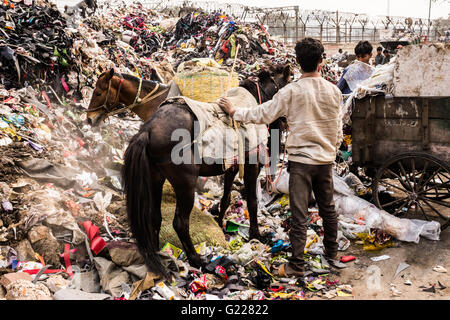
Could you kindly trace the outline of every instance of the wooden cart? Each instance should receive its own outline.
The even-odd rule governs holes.
[[[366,168],[366,172],[373,178],[372,188],[374,203],[380,208],[397,216],[440,221],[442,230],[450,224],[450,97],[396,97],[381,94],[354,100],[352,116],[352,151],[353,165]]]

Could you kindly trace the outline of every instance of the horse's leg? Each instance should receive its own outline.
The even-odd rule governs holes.
[[[251,240],[252,238],[261,239],[258,227],[257,214],[257,196],[256,191],[257,183],[257,179],[259,172],[259,166],[254,164],[245,164],[244,170],[244,184],[246,191],[246,198],[250,221],[250,230],[249,234]]]
[[[154,242],[159,250],[159,235],[162,221],[161,210],[161,206],[163,187],[165,180],[166,180],[158,170],[152,170],[152,190],[151,188],[152,195],[152,223],[155,229],[155,237]]]
[[[219,215],[217,221],[220,227],[222,228],[222,224],[224,215],[229,205],[230,201],[231,187],[232,189],[233,182],[238,171],[238,169],[236,168],[228,168],[230,169],[225,172],[224,179],[224,186],[223,195],[220,202],[220,210]]]
[[[194,205],[195,187],[198,176],[198,169],[193,165],[173,165],[171,164],[164,167],[164,174],[173,187],[176,195],[176,208],[173,223],[173,227],[176,232],[185,251],[190,264],[194,267],[198,268],[204,265],[205,263],[195,250],[189,232],[189,218]]]

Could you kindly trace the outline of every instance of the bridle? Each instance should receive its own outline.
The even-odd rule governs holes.
[[[114,102],[108,107],[108,102],[111,88],[112,78],[109,81],[107,94],[104,103],[100,106],[92,109],[88,109],[87,112],[91,112],[103,109],[106,111],[105,116],[106,117],[117,114],[123,112],[127,110],[133,111],[134,107],[145,104],[163,94],[169,89],[167,88],[159,92],[157,92],[160,86],[158,82],[153,90],[142,99],[140,97],[143,79],[142,76],[140,79],[137,93],[134,100],[132,104],[116,110],[113,109],[119,105],[119,100],[122,84],[125,79],[120,74],[120,78],[121,78]]]
[[[255,83],[257,89],[258,95],[259,104],[262,104],[261,91],[265,94],[264,90],[261,89],[259,84],[260,80],[258,77],[254,76],[247,78],[251,81]],[[275,80],[271,75],[270,78],[272,81],[276,89],[276,93],[277,92],[279,91],[279,87]]]

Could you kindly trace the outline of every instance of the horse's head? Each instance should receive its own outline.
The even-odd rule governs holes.
[[[109,112],[113,111],[113,109],[119,105],[119,96],[121,83],[121,79],[117,76],[115,76],[114,69],[108,71],[101,74],[96,83],[87,112],[87,120],[90,125],[95,126],[99,124],[103,120],[106,118]]]
[[[291,72],[290,65],[287,64],[282,66],[272,66],[260,72],[256,77],[247,79],[243,81],[240,85],[250,91],[255,97],[259,103],[263,103],[269,100],[283,87],[288,84],[291,80]]]

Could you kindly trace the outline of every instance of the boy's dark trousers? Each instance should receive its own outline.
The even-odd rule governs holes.
[[[292,256],[289,260],[289,265],[293,268],[300,271],[304,270],[305,265],[304,256],[304,249],[306,244],[307,234],[307,229],[308,207],[311,191],[313,191],[319,210],[319,214],[323,221],[324,235],[323,243],[326,258],[334,259],[337,255],[338,245],[337,241],[338,221],[337,215],[335,209],[333,197],[334,190],[332,172],[332,164],[322,165],[312,165],[289,161],[288,170],[290,174],[289,187],[290,204],[292,215],[291,224],[289,234],[292,250]]]

